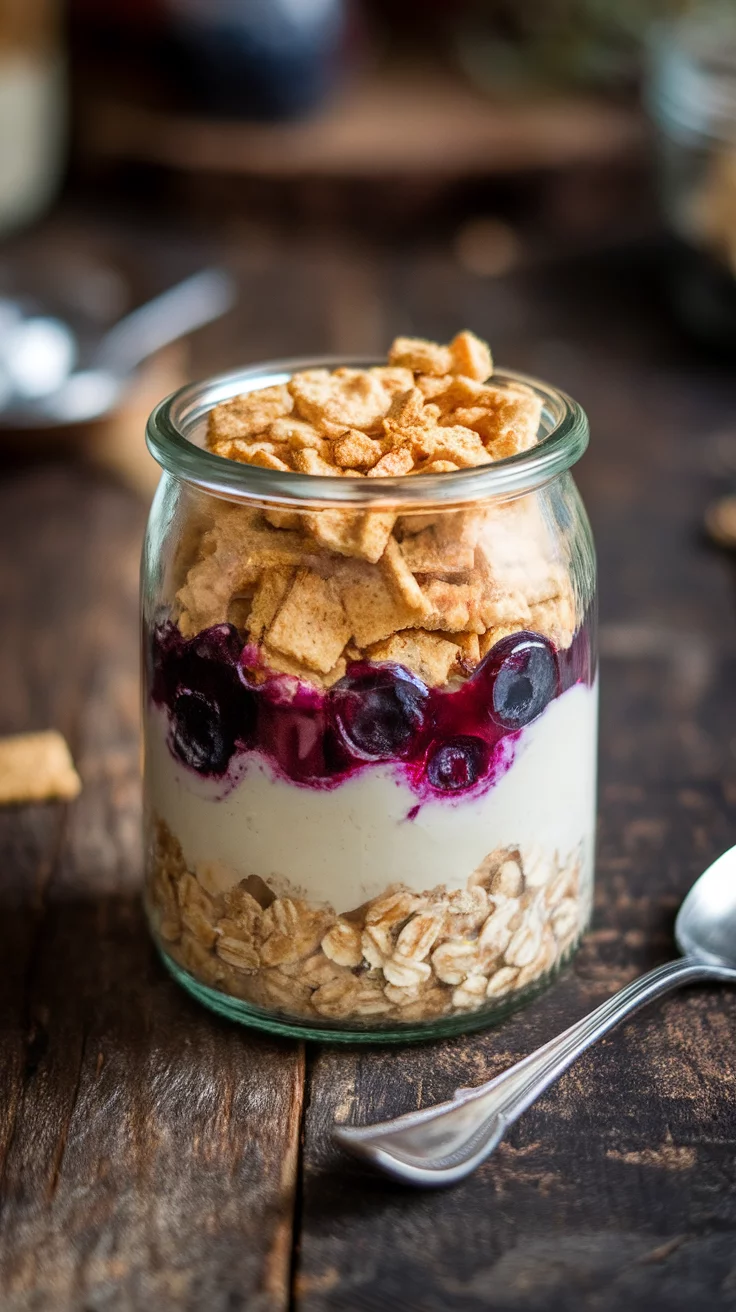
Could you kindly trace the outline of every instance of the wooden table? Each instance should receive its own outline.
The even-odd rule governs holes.
[[[639,973],[671,955],[673,912],[696,874],[736,837],[736,643],[733,561],[704,542],[700,526],[704,503],[736,469],[736,385],[729,370],[698,355],[666,322],[645,250],[534,270],[494,283],[461,272],[443,248],[359,252],[328,245],[239,252],[244,291],[241,317],[202,333],[196,347],[199,370],[301,350],[379,351],[399,329],[443,338],[465,323],[490,337],[502,362],[552,378],[579,398],[590,413],[594,441],[579,473],[601,550],[603,672],[600,853],[594,926],[572,968],[545,998],[489,1033],[400,1050],[306,1047],[250,1034],[201,1010],[168,980],[147,940],[140,908],[137,567],[145,511],[133,495],[99,473],[63,462],[14,464],[0,484],[0,729],[56,726],[67,733],[85,782],[75,805],[7,809],[0,814],[0,1017],[0,1307],[6,1312],[200,1309],[204,1312],[414,1309],[512,1312],[732,1310],[736,1304],[736,995],[715,987],[689,991],[653,1007],[602,1042],[526,1115],[475,1177],[443,1194],[400,1189],[335,1152],[331,1125],[383,1117],[448,1097],[455,1087],[496,1073]]]

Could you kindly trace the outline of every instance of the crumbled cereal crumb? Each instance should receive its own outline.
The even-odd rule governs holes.
[[[72,801],[81,791],[81,781],[75,769],[67,744],[60,733],[50,730],[41,732],[16,735],[0,739],[0,804],[33,802],[55,799]]]

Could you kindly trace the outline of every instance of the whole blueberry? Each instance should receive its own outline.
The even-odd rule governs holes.
[[[338,733],[349,753],[361,760],[379,761],[407,758],[424,726],[428,693],[426,687],[406,671],[394,666],[374,667],[365,666],[352,671],[333,688],[330,696],[332,717]]]
[[[432,786],[443,791],[458,791],[472,787],[487,769],[488,749],[483,739],[461,735],[447,740],[434,747],[427,763],[427,775]]]
[[[484,663],[492,680],[492,702],[493,716],[500,725],[511,730],[521,729],[538,717],[559,691],[559,673],[556,655],[549,642],[542,636],[529,633],[516,633],[504,638],[494,646]]]
[[[234,736],[217,700],[198,691],[186,690],[179,693],[174,704],[171,723],[171,745],[174,751],[185,764],[201,774],[222,775],[226,770],[234,750]]]

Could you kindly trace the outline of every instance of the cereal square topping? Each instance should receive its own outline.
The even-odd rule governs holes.
[[[67,744],[60,733],[51,731],[21,734],[0,739],[0,804],[33,802],[53,799],[72,800],[81,791],[81,782],[73,764]]]
[[[324,674],[332,670],[351,634],[349,622],[335,580],[323,578],[308,569],[300,569],[288,594],[266,634],[266,641],[270,647],[320,673]]]

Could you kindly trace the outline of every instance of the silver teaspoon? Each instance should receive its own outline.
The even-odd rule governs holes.
[[[645,1004],[679,986],[709,980],[736,984],[736,846],[719,857],[698,879],[682,903],[674,930],[681,957],[640,977],[564,1032],[490,1081],[474,1089],[458,1089],[450,1101],[364,1128],[339,1126],[332,1133],[339,1144],[401,1181],[432,1187],[451,1184],[467,1176],[493,1152],[508,1128],[583,1052],[627,1016]]]

